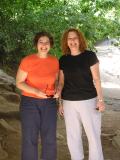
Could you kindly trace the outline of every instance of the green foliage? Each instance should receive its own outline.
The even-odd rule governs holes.
[[[92,0],[94,1],[86,0],[41,0],[43,1],[37,0],[4,0],[0,2],[0,16],[1,14],[0,21],[0,56],[1,62],[5,65],[7,63],[12,65],[19,62],[22,57],[34,51],[33,43],[32,41],[35,33],[40,31],[45,30],[53,34],[55,41],[55,45],[51,52],[55,55],[59,57],[61,54],[60,46],[60,42],[61,36],[64,30],[71,27],[79,28],[83,32],[85,36],[88,41],[89,46],[91,49],[96,41],[108,37],[120,37],[120,0]]]

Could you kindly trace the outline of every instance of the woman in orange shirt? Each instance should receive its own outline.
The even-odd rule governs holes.
[[[16,85],[22,92],[20,107],[21,118],[22,134],[22,160],[38,160],[38,145],[39,133],[40,135],[42,148],[41,155],[42,160],[56,160],[56,129],[57,111],[56,102],[57,94],[55,94],[55,85],[57,80],[59,68],[59,64],[57,58],[49,54],[49,50],[53,45],[53,38],[49,33],[45,32],[40,32],[35,35],[34,42],[34,44],[37,50],[37,53],[29,55],[22,59],[22,60],[19,67],[16,78]]]

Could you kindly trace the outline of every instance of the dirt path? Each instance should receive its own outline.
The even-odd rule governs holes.
[[[115,133],[113,128],[109,127],[109,130],[104,129],[104,125],[103,123],[103,128],[102,143],[104,155],[105,160],[120,160],[120,151],[112,145],[112,138]],[[62,120],[58,120],[58,130],[60,135],[61,135],[59,139],[58,140],[58,160],[70,160],[70,157],[68,149],[66,144],[65,131],[64,120],[60,119]],[[88,153],[87,140],[85,135],[83,136],[84,142],[84,148],[85,156],[85,160],[88,160]],[[120,123],[120,119],[119,122],[117,123]],[[104,118],[106,119],[105,116]]]
[[[120,129],[120,90],[112,89],[104,89],[106,88],[103,89],[104,93],[106,106],[106,110],[103,114],[102,112],[102,143],[104,155],[105,160],[120,160],[120,150],[114,146],[113,147],[112,141],[114,136],[115,136],[117,129]],[[0,131],[0,135],[4,135],[2,137],[2,144],[1,142],[2,147],[7,154],[8,154],[7,158],[2,159],[0,156],[0,160],[20,160],[21,140],[20,142],[21,136],[21,135],[22,134],[9,131],[6,130],[1,128]],[[58,128],[57,132],[58,152],[58,160],[70,160],[70,155],[68,150],[66,141],[65,128],[64,119],[62,119],[58,117]],[[8,122],[8,124],[17,130],[20,131],[20,121],[15,119],[14,117],[9,117],[8,119],[4,119]],[[87,140],[85,134],[83,135],[84,143],[84,148],[85,156],[85,160],[88,160],[88,151]]]
[[[114,114],[110,114],[107,112],[103,114],[102,134],[102,141],[104,156],[105,160],[120,160],[120,151],[116,148],[114,147],[112,143],[112,139],[119,124],[117,123],[120,123],[120,119],[118,119],[119,115],[115,113]],[[19,134],[9,132],[5,132],[7,133],[4,136],[4,141],[3,148],[8,154],[8,158],[4,159],[5,160],[20,160],[20,152],[21,148],[20,141],[21,135]],[[58,127],[57,134],[58,152],[58,160],[70,160],[70,157],[66,142],[66,137],[65,130],[64,119],[62,119],[58,118]],[[13,127],[18,130],[20,130],[20,123],[18,120],[10,119],[6,121]],[[88,160],[88,151],[87,140],[85,135],[83,135],[84,144],[85,160]],[[112,121],[112,125],[111,123]],[[115,128],[114,126],[115,124]],[[2,160],[1,158],[0,160]],[[113,117],[114,116],[116,117]],[[105,127],[106,126],[108,127]]]

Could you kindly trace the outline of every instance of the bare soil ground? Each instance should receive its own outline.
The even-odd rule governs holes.
[[[102,143],[104,155],[104,159],[107,160],[120,160],[120,148],[114,146],[113,143],[113,138],[116,134],[116,132],[120,127],[120,91],[116,92],[116,90],[105,90],[104,92],[105,96],[106,110],[102,115]],[[17,114],[15,118],[15,116],[7,117],[9,118],[4,118],[5,121],[18,132],[11,131],[4,128],[3,129],[0,125],[0,143],[2,148],[7,154],[6,158],[2,158],[2,156],[0,156],[0,160],[20,160],[21,144],[21,130],[19,117],[17,120]],[[70,155],[67,146],[65,128],[64,119],[58,116],[58,122],[57,137],[57,141],[58,147],[57,145],[58,155],[58,159],[56,160],[70,160]],[[83,133],[84,151],[85,155],[85,159],[83,160],[88,160],[88,150],[87,139],[85,135]],[[11,104],[10,102],[10,106],[3,103],[2,98],[0,103],[1,103],[3,108],[12,111],[8,108],[11,108]],[[14,104],[14,99],[13,102]],[[2,112],[2,107],[1,110]],[[72,121],[71,124],[72,126]]]
[[[8,157],[5,159],[3,160],[20,160],[20,156],[21,144],[20,145],[21,134],[19,133],[6,132],[6,134],[4,134],[4,142],[2,145],[3,149],[8,153]],[[102,137],[102,141],[104,156],[105,160],[120,160],[120,153],[119,149],[114,147],[112,144],[112,135],[114,135],[114,128],[113,130],[109,128],[104,129],[103,127],[104,133]],[[64,119],[62,119],[58,118],[58,129],[57,133],[58,133],[57,137],[58,149],[58,160],[70,160],[70,155],[67,147],[66,138],[65,130]],[[18,120],[10,119],[6,121],[13,127],[18,130],[20,130],[20,121]],[[88,151],[87,140],[85,134],[83,136],[84,142],[84,144],[85,160],[89,159],[88,158]],[[120,121],[119,122],[116,123],[119,123]],[[2,160],[1,158],[0,160]]]

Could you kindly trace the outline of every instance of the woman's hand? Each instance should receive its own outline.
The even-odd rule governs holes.
[[[34,94],[37,96],[41,98],[48,98],[46,94],[43,92],[37,89],[35,89]]]
[[[56,92],[53,97],[54,98],[59,98],[60,94]]]
[[[97,107],[96,110],[97,108],[99,112],[103,112],[105,110],[105,106],[104,101],[99,101],[98,99],[97,103]]]
[[[64,114],[64,110],[62,105],[60,105],[59,104],[58,111],[61,117],[62,116],[63,118]]]

